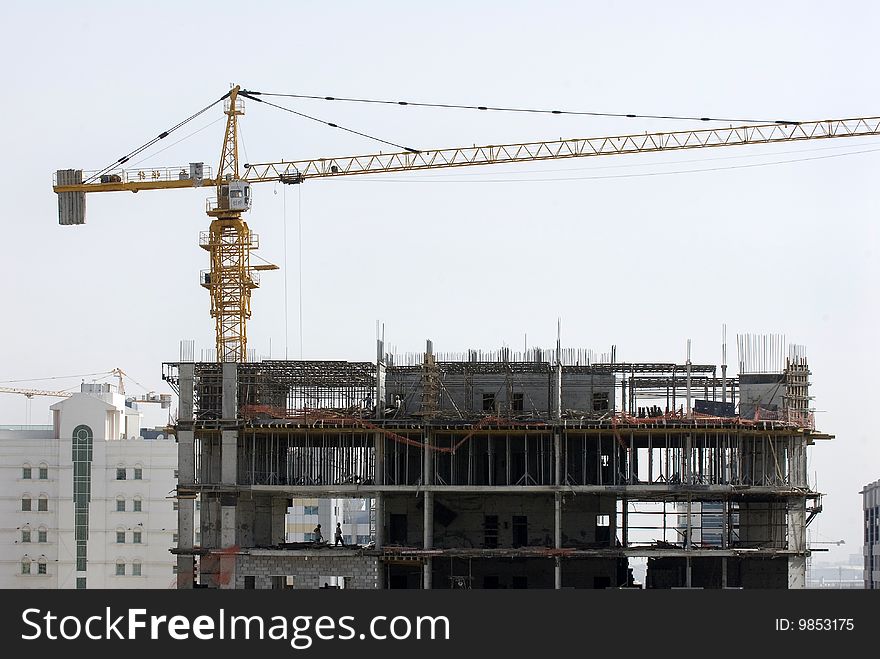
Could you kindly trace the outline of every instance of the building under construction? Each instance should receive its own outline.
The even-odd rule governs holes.
[[[435,354],[430,340],[424,353],[393,357],[377,341],[377,363],[332,361],[178,362],[164,365],[164,376],[179,393],[179,509],[178,584],[180,588],[317,588],[330,581],[352,588],[598,588],[635,586],[630,562],[647,559],[647,588],[801,588],[805,586],[806,527],[821,508],[821,497],[807,482],[807,452],[814,441],[832,436],[816,432],[809,409],[809,371],[803,351],[770,338],[741,338],[738,375],[728,378],[725,365],[619,362],[614,353],[602,356],[570,349]],[[285,516],[292,498],[369,499],[372,543],[334,548],[332,529],[323,529],[325,543],[285,542]],[[194,545],[193,515],[196,496],[201,502],[200,545]]]

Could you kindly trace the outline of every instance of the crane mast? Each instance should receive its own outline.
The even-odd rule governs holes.
[[[372,154],[238,165],[238,118],[244,114],[243,98],[262,103],[258,93],[233,87],[223,100],[227,120],[217,175],[203,177],[202,163],[190,163],[189,175],[184,168],[164,168],[148,170],[105,170],[84,179],[82,170],[57,170],[53,189],[58,195],[60,225],[85,223],[85,192],[137,191],[214,186],[217,197],[208,200],[206,212],[211,219],[208,231],[201,232],[199,243],[210,254],[210,268],[200,274],[201,285],[209,291],[216,336],[216,360],[222,362],[247,361],[247,321],[251,315],[251,291],[259,286],[259,271],[278,269],[272,264],[250,265],[251,251],[259,248],[259,240],[241,216],[251,208],[251,184],[265,182],[302,183],[305,179],[430,170],[469,166],[644,153],[880,135],[880,116],[755,125],[571,139]]]
[[[242,214],[250,208],[250,185],[239,180],[238,143],[238,117],[244,113],[238,95],[239,87],[235,86],[224,103],[227,122],[216,182],[216,198],[208,200],[206,213],[212,218],[208,232],[200,235],[200,246],[208,251],[210,256],[210,270],[201,276],[201,285],[210,292],[211,314],[215,321],[217,360],[223,362],[245,362],[247,355],[246,321],[251,317],[250,297],[252,289],[259,285],[259,279],[250,266],[250,250],[258,248],[258,239],[242,218]]]

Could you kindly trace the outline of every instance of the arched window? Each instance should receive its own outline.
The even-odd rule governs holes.
[[[143,480],[143,468],[141,464],[136,464],[133,469],[133,480]]]
[[[31,566],[32,560],[26,556],[21,559],[21,575],[27,575],[31,574]]]
[[[143,508],[142,500],[141,496],[137,495],[133,498],[133,505],[132,510],[135,512],[142,512]]]
[[[47,562],[46,558],[41,556],[37,562],[37,574],[43,575],[47,574]]]
[[[31,534],[31,530],[30,526],[26,525],[21,528],[21,543],[30,543],[32,540]]]
[[[21,502],[21,511],[32,511],[32,500],[29,494],[26,493],[22,495]]]
[[[118,527],[116,531],[116,544],[124,544],[126,541],[126,531],[124,527]]]
[[[41,526],[38,528],[37,543],[46,543],[48,540],[48,531],[45,526]]]
[[[48,511],[48,496],[45,494],[40,494],[38,500],[38,506],[37,510],[43,512]]]
[[[32,477],[32,468],[29,463],[25,463],[22,467],[22,479],[30,480]]]
[[[48,480],[48,466],[46,462],[41,462],[38,469],[38,478],[41,480]]]
[[[125,562],[121,559],[116,560],[116,565],[115,576],[125,576]]]
[[[126,467],[122,464],[116,466],[116,480],[126,480]]]
[[[142,564],[140,560],[134,560],[132,564],[132,576],[142,576]]]
[[[116,512],[125,512],[125,498],[121,495],[117,495],[116,500]]]

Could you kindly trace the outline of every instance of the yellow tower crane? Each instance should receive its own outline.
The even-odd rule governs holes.
[[[532,142],[425,150],[408,149],[400,152],[239,165],[237,121],[243,113],[242,98],[264,103],[257,92],[248,92],[235,85],[222,99],[227,119],[218,172],[213,178],[202,163],[190,163],[189,168],[125,169],[121,167],[133,155],[169,135],[167,130],[137,151],[123,157],[109,167],[94,173],[71,169],[57,171],[53,188],[58,195],[60,225],[76,225],[85,223],[85,193],[216,187],[216,198],[208,200],[207,213],[212,219],[209,230],[200,234],[200,245],[210,253],[210,269],[202,274],[201,283],[211,294],[211,315],[215,320],[217,360],[237,362],[246,360],[246,321],[251,316],[250,294],[259,284],[259,270],[278,269],[272,264],[250,265],[250,254],[260,243],[241,216],[251,205],[251,184],[266,182],[298,184],[308,179],[381,173],[404,172],[457,167],[695,149],[880,135],[880,116],[800,122],[779,122],[731,127]],[[207,110],[212,104],[175,127],[175,129]]]

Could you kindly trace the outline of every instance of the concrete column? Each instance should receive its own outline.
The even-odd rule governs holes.
[[[433,549],[434,498],[433,491],[424,491],[423,544],[424,549]],[[432,439],[430,433],[426,431],[423,453],[423,483],[429,487],[433,483],[433,464]],[[423,589],[432,589],[432,573],[433,563],[432,558],[426,557],[423,569]]]
[[[177,550],[185,552],[191,552],[194,544],[194,530],[193,526],[194,514],[194,500],[190,498],[178,500],[178,541]],[[191,553],[177,554],[178,569],[177,574],[177,589],[193,589],[194,578],[193,569],[193,557]]]
[[[223,494],[221,498],[220,543],[222,549],[230,550],[237,545],[237,508],[235,495]],[[233,589],[235,585],[235,561],[236,557],[234,553],[229,552],[218,555],[219,563],[217,578],[217,585],[223,589]]]
[[[178,370],[179,382],[179,394],[178,417],[178,422],[188,422],[193,420],[193,403],[194,381],[194,363],[181,363]]]
[[[788,528],[788,550],[800,552],[798,556],[790,556],[788,560],[788,589],[806,589],[806,556],[807,552],[806,539],[806,507],[805,500],[801,498],[794,498],[789,501],[787,518]]]
[[[234,494],[231,498],[232,502],[230,505],[225,496],[221,505],[220,548],[227,548],[236,545],[236,535],[237,507],[234,502]]]
[[[727,588],[728,584],[728,573],[728,561],[726,557],[721,557],[721,585],[722,589]]]
[[[222,418],[225,420],[235,420],[238,416],[238,389],[237,376],[238,364],[233,362],[227,362],[222,364]]]
[[[271,503],[271,545],[277,545],[286,541],[286,516],[289,505],[289,500],[285,497],[273,497]]]
[[[194,434],[192,430],[181,430],[177,432],[178,454],[178,484],[189,485],[195,482]]]
[[[686,563],[685,588],[692,588],[692,571],[691,558],[689,555],[686,559]]]
[[[424,493],[424,520],[423,543],[425,549],[433,549],[434,497],[434,493],[429,491]],[[432,589],[432,573],[433,563],[432,558],[426,557],[423,572],[423,589]]]
[[[233,485],[237,482],[238,432],[234,430],[222,430],[221,435],[221,484],[226,485]]]
[[[386,370],[384,348],[384,341],[377,337],[375,418],[380,421],[383,417],[386,400]],[[374,436],[374,483],[378,486],[385,486],[385,443],[383,433],[377,432]],[[375,532],[374,541],[375,550],[379,551],[383,548],[385,531],[384,500],[384,493],[380,491],[374,495]],[[377,564],[377,587],[381,589],[385,586],[384,564],[380,557]]]
[[[561,549],[562,545],[562,511],[563,497],[561,491],[555,492],[554,511],[554,545],[556,549]],[[562,589],[562,572],[561,557],[555,556],[554,577],[555,589]]]

